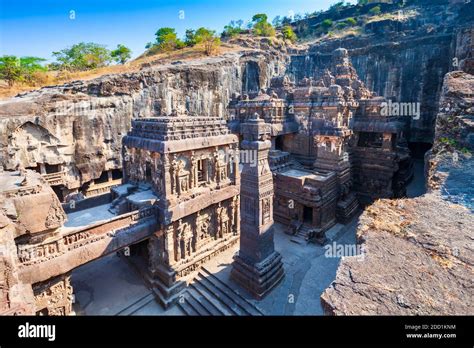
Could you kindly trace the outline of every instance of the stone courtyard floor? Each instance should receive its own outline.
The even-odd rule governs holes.
[[[323,311],[320,302],[320,295],[329,285],[335,277],[340,258],[332,257],[325,257],[325,247],[313,244],[307,244],[304,240],[297,238],[298,243],[292,241],[293,237],[285,234],[283,225],[276,223],[275,228],[275,249],[282,254],[285,272],[285,277],[262,301],[255,301],[248,293],[230,280],[230,273],[233,256],[238,249],[238,245],[225,251],[216,258],[206,263],[204,267],[256,306],[266,315],[322,315]],[[156,302],[140,276],[130,264],[115,254],[113,254],[85,265],[73,271],[72,280],[76,302],[74,306],[77,315],[184,315],[177,305],[165,310]],[[355,232],[358,219],[356,218],[347,225],[337,224],[327,232],[328,244],[355,245]]]

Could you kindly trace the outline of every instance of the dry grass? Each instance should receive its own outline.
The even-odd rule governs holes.
[[[184,61],[207,57],[202,47],[196,46],[182,49],[167,53],[160,53],[150,56],[143,55],[132,61],[123,65],[117,65],[109,66],[92,70],[68,73],[59,73],[55,71],[48,72],[42,77],[41,82],[34,85],[17,84],[10,88],[6,83],[0,84],[0,99],[8,98],[24,92],[35,90],[47,86],[61,84],[77,80],[91,80],[107,74],[116,74],[136,72],[152,65],[166,64],[170,62],[179,60]],[[223,43],[213,55],[217,55],[243,49],[239,46]]]

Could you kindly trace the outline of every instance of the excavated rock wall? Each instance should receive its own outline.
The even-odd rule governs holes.
[[[465,300],[472,297],[472,275],[474,271],[474,260],[472,256],[472,241],[474,237],[474,78],[472,73],[472,28],[459,30],[456,39],[458,44],[457,56],[463,71],[454,71],[445,75],[437,117],[433,149],[427,153],[425,163],[429,193],[416,199],[394,200],[379,200],[365,210],[360,219],[356,238],[364,250],[363,257],[350,257],[342,259],[335,280],[321,296],[321,302],[326,314],[339,315],[472,315],[474,311],[473,301]]]
[[[185,62],[175,62],[167,65],[145,69],[136,73],[104,76],[90,81],[77,81],[66,85],[49,87],[0,102],[0,163],[8,171],[19,167],[34,168],[40,163],[51,165],[64,164],[63,168],[66,173],[66,186],[72,189],[99,177],[104,170],[121,168],[121,140],[130,128],[132,117],[146,117],[186,112],[192,115],[216,116],[227,117],[227,106],[233,93],[243,93],[252,92],[268,86],[271,77],[285,69],[284,55],[256,50],[250,50],[245,52],[227,54],[222,56]]]
[[[450,5],[448,1],[438,1],[436,2],[424,2],[423,7],[417,2],[412,6],[401,8],[403,12],[416,11],[417,15],[407,18],[377,21],[365,25],[361,34],[325,40],[311,45],[309,49],[295,56],[288,70],[294,75],[296,80],[314,74],[318,67],[324,66],[332,51],[340,47],[348,49],[351,60],[358,74],[369,90],[397,102],[421,102],[421,116],[419,120],[411,119],[409,141],[433,143],[435,122],[444,76],[447,72],[458,69],[458,63],[452,59],[457,58],[460,64],[469,64],[472,69],[472,62],[462,63],[462,56],[468,53],[472,56],[472,51],[466,43],[466,37],[462,38],[462,32],[473,26],[474,3]],[[360,14],[354,13],[355,19]]]

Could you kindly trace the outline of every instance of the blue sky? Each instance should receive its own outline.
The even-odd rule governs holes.
[[[142,53],[146,43],[154,40],[154,34],[158,28],[167,26],[176,28],[181,37],[186,29],[204,26],[222,32],[223,26],[233,19],[249,20],[255,13],[266,13],[271,21],[277,15],[288,15],[289,11],[301,14],[327,8],[337,0],[236,0],[232,1],[220,0],[179,0],[175,1],[155,0],[30,0],[23,1],[12,0],[0,0],[0,55],[9,54],[20,56],[36,56],[52,59],[51,53],[82,41],[104,44],[113,49],[119,42],[131,48],[135,57]],[[75,19],[70,19],[72,11],[74,11]]]

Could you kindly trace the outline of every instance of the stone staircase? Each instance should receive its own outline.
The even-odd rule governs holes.
[[[117,313],[115,315],[125,316],[129,316],[132,315],[147,305],[151,302],[155,300],[155,298],[152,292],[151,292],[141,298],[128,306]]]
[[[302,224],[298,229],[296,234],[292,236],[293,237],[289,240],[291,241],[298,244],[308,243],[308,235],[311,229],[311,227],[310,226],[306,224]]]
[[[198,273],[189,286],[184,292],[178,302],[178,306],[186,315],[195,316],[260,316],[264,314],[251,303],[222,281],[203,267]]]

